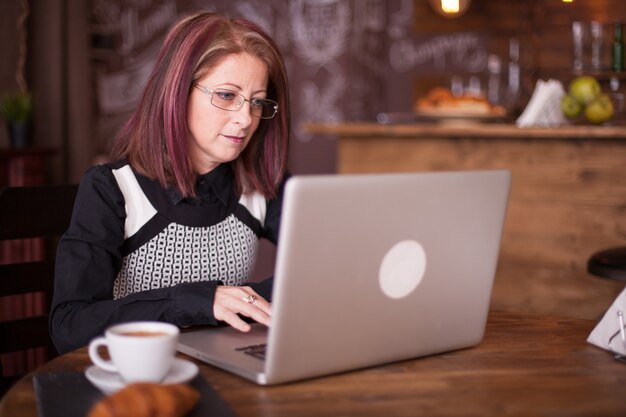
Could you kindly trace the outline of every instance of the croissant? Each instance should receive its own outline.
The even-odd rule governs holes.
[[[185,384],[162,385],[151,383],[135,383],[129,385],[113,394],[104,398],[95,404],[89,412],[88,417],[182,417],[194,408],[199,398],[199,393],[193,388]]]

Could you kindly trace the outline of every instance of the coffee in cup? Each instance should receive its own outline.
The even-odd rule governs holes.
[[[166,323],[151,321],[144,321],[140,322],[130,322],[114,325],[106,329],[104,337],[99,337],[91,341],[89,345],[89,356],[93,363],[104,370],[117,373],[128,383],[135,382],[159,382],[163,380],[172,366],[175,356],[179,332],[178,326]],[[106,345],[111,359],[107,360],[101,357],[98,349]]]

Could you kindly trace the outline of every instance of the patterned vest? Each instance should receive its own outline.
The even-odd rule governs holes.
[[[140,241],[129,245],[129,252],[123,259],[122,267],[114,282],[113,297],[117,299],[141,291],[172,286],[181,283],[214,280],[220,280],[226,285],[243,285],[253,272],[259,242],[258,230],[263,223],[265,212],[265,199],[259,194],[245,195],[231,207],[220,207],[225,211],[220,220],[202,225],[191,225],[171,220],[158,211],[143,191],[129,165],[127,165],[112,172],[124,196],[127,217],[125,221],[125,234],[126,242]]]

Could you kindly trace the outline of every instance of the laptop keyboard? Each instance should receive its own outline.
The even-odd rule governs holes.
[[[252,345],[239,347],[235,348],[236,351],[239,351],[257,358],[263,360],[265,359],[267,343],[263,343],[259,344]]]

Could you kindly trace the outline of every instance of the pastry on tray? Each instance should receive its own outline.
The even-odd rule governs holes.
[[[498,117],[505,116],[506,111],[503,107],[491,104],[485,97],[476,95],[466,94],[459,96],[454,96],[448,88],[442,87],[435,87],[426,95],[418,99],[415,103],[414,109],[417,114],[437,116],[488,116]]]
[[[191,386],[184,384],[161,385],[153,383],[134,383],[104,398],[95,404],[88,415],[90,417],[182,417],[188,414],[195,406],[199,399],[199,393]]]

